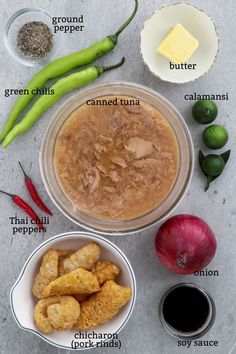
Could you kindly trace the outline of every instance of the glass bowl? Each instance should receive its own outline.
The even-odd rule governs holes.
[[[121,82],[112,82],[92,86],[91,88],[79,92],[69,99],[59,110],[48,126],[43,139],[40,151],[40,168],[43,181],[46,189],[52,200],[62,213],[75,223],[84,228],[90,230],[96,230],[96,232],[104,234],[121,235],[138,231],[160,221],[169,216],[172,211],[178,206],[186,193],[192,177],[194,162],[194,154],[193,145],[190,133],[184,120],[180,114],[172,104],[165,98],[153,90],[141,85],[135,83]],[[110,221],[99,219],[84,212],[74,208],[71,202],[64,193],[60,186],[55,172],[53,158],[56,139],[61,128],[71,113],[88,100],[97,98],[103,96],[127,96],[135,98],[147,103],[160,111],[167,120],[175,133],[179,147],[180,156],[179,171],[174,185],[170,193],[162,203],[157,208],[142,216],[137,218],[125,221]]]
[[[193,340],[201,337],[207,333],[210,330],[214,323],[216,315],[216,309],[214,301],[210,294],[204,289],[197,285],[190,283],[181,283],[172,287],[165,293],[160,302],[159,309],[159,316],[162,324],[166,331],[172,336],[179,339],[186,340]],[[209,313],[207,318],[204,324],[197,330],[193,332],[185,332],[179,331],[172,327],[165,319],[163,311],[164,304],[167,297],[171,292],[177,288],[184,287],[193,288],[197,290],[204,296],[208,303],[209,307]]]
[[[4,38],[5,44],[8,50],[12,57],[22,64],[33,67],[34,66],[42,66],[48,63],[55,55],[58,49],[59,45],[59,36],[54,34],[54,27],[52,24],[52,17],[48,13],[43,10],[39,8],[26,8],[18,11],[10,18],[6,25],[5,29]],[[17,47],[17,35],[20,28],[26,23],[36,21],[45,23],[51,30],[53,37],[53,48],[49,54],[42,58],[33,59],[25,57]]]

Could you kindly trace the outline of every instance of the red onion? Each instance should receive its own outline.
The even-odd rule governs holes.
[[[217,243],[214,234],[208,225],[200,218],[192,215],[186,215],[178,215],[171,218],[164,222],[157,232],[155,242],[156,251],[162,263],[175,273],[184,274],[190,274],[201,270],[208,265],[214,256],[216,251]]]

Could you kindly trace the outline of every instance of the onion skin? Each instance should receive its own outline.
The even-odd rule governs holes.
[[[217,246],[217,242],[213,232],[206,222],[204,222],[201,218],[191,215],[183,214],[172,217],[162,224],[156,235],[155,244],[157,254],[163,264],[172,271],[179,274],[191,274],[204,268],[210,263],[215,254]]]

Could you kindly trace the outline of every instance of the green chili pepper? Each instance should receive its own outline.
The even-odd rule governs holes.
[[[138,7],[138,0],[135,0],[135,8],[132,14],[116,33],[107,37],[101,41],[96,43],[88,48],[78,52],[73,53],[69,55],[58,59],[50,63],[46,66],[33,77],[26,87],[29,91],[29,95],[23,95],[18,98],[15,104],[12,109],[5,125],[0,135],[0,142],[4,139],[13,127],[18,118],[22,111],[24,111],[28,105],[35,96],[32,92],[32,90],[37,88],[40,89],[45,85],[48,80],[56,78],[67,73],[71,70],[75,68],[84,66],[89,64],[93,62],[100,57],[110,52],[116,47],[118,40],[119,35],[123,32],[133,19],[137,13]]]
[[[11,142],[18,136],[26,132],[34,125],[44,112],[50,108],[54,104],[64,95],[69,92],[73,90],[82,86],[86,85],[95,80],[100,76],[106,71],[114,69],[119,67],[123,65],[125,58],[122,58],[121,62],[115,65],[102,67],[94,66],[89,67],[79,72],[70,75],[57,81],[51,88],[54,92],[54,95],[45,95],[41,96],[27,113],[23,119],[10,131],[2,143],[4,148],[8,147]]]

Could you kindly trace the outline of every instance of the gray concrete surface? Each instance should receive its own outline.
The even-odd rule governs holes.
[[[189,192],[176,213],[191,213],[203,217],[215,231],[218,241],[218,251],[208,269],[219,270],[219,277],[179,276],[171,273],[162,266],[156,258],[153,243],[157,226],[153,226],[148,231],[125,237],[108,237],[122,249],[131,261],[137,277],[138,295],[135,310],[127,326],[120,334],[122,345],[120,353],[178,354],[183,353],[236,353],[234,346],[236,339],[236,266],[235,262],[236,244],[235,221],[236,211],[235,196],[236,190],[235,167],[235,138],[236,134],[235,113],[235,43],[235,28],[236,8],[235,1],[193,0],[188,1],[206,10],[215,20],[221,39],[221,50],[215,67],[203,78],[193,83],[180,86],[164,83],[153,77],[142,62],[139,50],[139,34],[144,20],[157,8],[164,3],[171,3],[176,1],[141,0],[140,9],[136,20],[122,36],[116,50],[105,58],[101,59],[99,63],[114,63],[124,54],[128,60],[122,70],[112,72],[99,81],[126,80],[144,84],[156,90],[171,100],[184,116],[193,136],[196,154],[201,145],[200,134],[202,130],[191,118],[190,103],[184,100],[184,95],[195,91],[199,93],[222,93],[229,92],[230,101],[219,103],[219,122],[227,126],[230,133],[230,140],[227,147],[233,150],[232,157],[223,177],[216,181],[208,193],[203,192],[204,181],[197,164]],[[29,133],[18,139],[6,150],[0,149],[0,188],[27,196],[21,184],[21,175],[16,162],[20,159],[37,182],[37,186],[47,203],[53,210],[54,214],[45,236],[23,236],[19,234],[13,235],[8,217],[21,214],[6,197],[0,196],[0,213],[1,239],[0,258],[1,312],[0,323],[1,329],[0,350],[1,354],[43,354],[50,353],[57,354],[65,352],[45,343],[37,337],[18,328],[12,316],[9,304],[9,292],[29,254],[43,241],[59,233],[79,229],[57,211],[49,199],[43,186],[39,171],[38,154],[42,136],[53,114],[68,97],[64,98],[46,113],[43,118]],[[15,98],[4,98],[5,88],[21,88],[35,72],[35,68],[27,68],[17,63],[6,51],[3,40],[4,27],[8,18],[18,9],[29,6],[42,7],[55,16],[70,16],[84,14],[86,26],[85,33],[62,35],[60,54],[64,55],[75,50],[80,49],[114,31],[118,27],[132,7],[133,1],[124,0],[0,0],[0,126],[4,121]],[[219,340],[219,345],[216,349],[192,347],[188,350],[177,346],[177,341],[169,336],[160,325],[157,312],[160,297],[171,285],[184,281],[190,281],[204,286],[214,297],[217,308],[217,316],[213,329],[202,339],[207,340]],[[94,353],[117,353],[116,349],[93,350]]]

